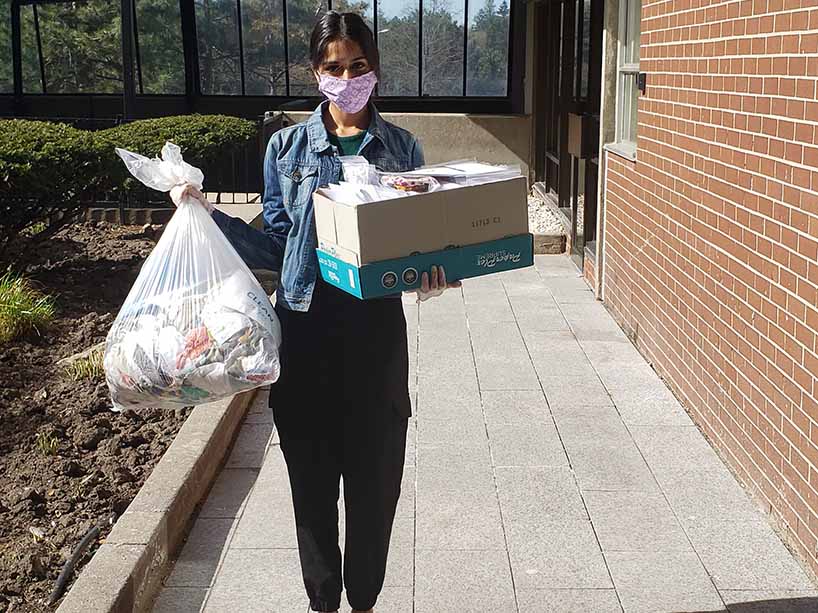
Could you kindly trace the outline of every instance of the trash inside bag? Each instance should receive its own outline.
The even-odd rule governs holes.
[[[146,260],[108,335],[104,357],[105,372],[115,409],[153,407],[172,408],[214,401],[276,381],[279,375],[280,323],[265,292],[205,209],[193,200],[184,200],[173,215],[155,248]],[[190,183],[201,189],[203,178],[201,171],[183,161],[178,146],[168,142],[162,150],[162,159],[151,159],[120,149],[116,150],[133,175],[147,186],[167,192],[176,185]]]

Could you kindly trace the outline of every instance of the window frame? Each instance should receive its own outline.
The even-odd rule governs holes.
[[[224,112],[251,117],[260,115],[269,110],[312,110],[322,98],[307,96],[277,96],[226,94],[203,94],[201,90],[195,4],[194,0],[180,0],[186,91],[182,94],[168,94],[142,93],[140,85],[141,57],[136,56],[134,98],[138,99],[139,115],[144,115],[148,110],[152,116],[178,112],[180,103],[190,112]],[[485,114],[524,114],[524,95],[526,4],[520,0],[509,0],[507,91],[505,96],[375,96],[379,109],[389,112],[431,112]],[[121,108],[122,94],[68,93],[47,93],[24,92],[18,78],[21,74],[19,9],[23,6],[30,5],[67,3],[72,0],[11,0],[12,20],[13,94],[0,94],[0,99],[13,97],[14,114],[25,115],[27,106],[43,108],[47,99],[59,99],[68,113],[77,116],[85,114],[83,108]],[[467,11],[464,15],[464,53],[463,64],[464,86],[468,69],[466,44],[469,30],[469,16]],[[377,2],[373,0],[373,9],[377,29]],[[464,11],[476,0],[465,0]],[[138,37],[138,25],[134,23],[134,34]],[[236,23],[241,26],[240,15]],[[242,82],[245,77],[242,66]],[[15,14],[17,19],[15,33]]]
[[[639,93],[638,80],[640,72],[640,52],[642,0],[619,0],[619,22],[618,27],[616,109],[614,148],[629,157],[635,159],[637,147],[638,129],[638,101]],[[638,5],[638,12],[634,23],[638,26],[635,32],[630,28],[632,15],[630,11]],[[637,105],[637,109],[632,108],[633,103]]]

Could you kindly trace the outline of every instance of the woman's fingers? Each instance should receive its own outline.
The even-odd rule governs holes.
[[[439,288],[443,288],[447,287],[446,279],[445,270],[443,266],[440,266],[438,270],[439,272]]]
[[[429,283],[429,274],[423,271],[421,279],[421,291],[427,294],[430,290]]]
[[[439,287],[439,278],[438,267],[433,264],[431,271],[431,280],[430,284],[431,290],[436,291]]]

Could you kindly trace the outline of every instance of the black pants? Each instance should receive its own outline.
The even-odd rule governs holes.
[[[349,603],[354,609],[365,610],[374,606],[383,585],[390,537],[404,466],[407,420],[411,412],[408,393],[408,360],[405,322],[400,299],[361,301],[319,281],[309,312],[297,313],[278,308],[283,334],[281,379],[271,388],[270,401],[291,483],[302,575],[313,611],[334,611],[339,608],[342,589],[345,584]],[[343,567],[338,542],[339,480],[343,480],[346,522],[346,536]]]

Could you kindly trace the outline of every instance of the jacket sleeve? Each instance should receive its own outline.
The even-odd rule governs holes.
[[[279,186],[274,138],[271,138],[266,151],[264,165],[264,190],[262,210],[264,221],[264,232],[247,224],[240,219],[231,217],[218,210],[213,212],[213,219],[250,269],[263,269],[281,272],[287,237],[292,224],[285,210]]]
[[[425,165],[425,160],[424,153],[422,147],[420,143],[417,139],[414,139],[413,144],[411,156],[412,164],[412,169],[416,169]]]

